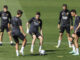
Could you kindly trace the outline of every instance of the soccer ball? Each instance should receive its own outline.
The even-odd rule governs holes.
[[[40,52],[40,55],[45,55],[45,50],[40,50],[39,54]]]

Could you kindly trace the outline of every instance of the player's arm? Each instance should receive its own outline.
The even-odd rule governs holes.
[[[24,32],[22,25],[22,21],[20,20],[19,19],[18,23],[20,30],[23,34],[25,37],[26,35]]]
[[[33,20],[34,19],[32,19],[30,19],[26,24],[27,29],[26,27],[26,33],[29,33],[29,23],[30,25]]]
[[[21,32],[22,32],[25,37],[27,35],[25,34],[22,26],[20,25],[19,27]]]
[[[80,27],[80,22],[77,28],[76,27],[75,34],[77,31]]]
[[[60,11],[59,20],[58,25],[58,29],[60,29],[61,18],[62,18],[61,12]]]
[[[72,31],[73,27],[73,18],[70,13],[70,20],[71,24],[70,28]]]
[[[43,32],[41,27],[40,29],[40,32],[43,37]]]
[[[40,32],[43,37],[43,35],[42,24],[42,22],[41,20],[40,27]]]
[[[9,17],[8,15],[9,19],[8,28],[10,28],[11,21],[12,17],[11,13],[9,11]]]
[[[26,33],[29,33],[29,22],[26,23],[27,28],[26,29]]]

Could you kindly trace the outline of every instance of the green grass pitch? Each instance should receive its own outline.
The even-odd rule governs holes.
[[[31,56],[30,53],[30,44],[32,39],[30,35],[28,33],[27,38],[28,42],[29,42],[25,48],[24,53],[25,51],[25,56],[21,56],[21,55],[18,57],[16,57],[15,48],[14,46],[10,46],[8,42],[9,42],[9,39],[7,34],[5,30],[3,41],[4,42],[3,46],[0,47],[0,60],[77,60],[75,59],[79,60],[80,58],[80,56],[73,56],[67,52],[71,51],[70,47],[69,49],[68,47],[68,43],[65,32],[64,34],[62,44],[60,48],[59,49],[55,48],[55,47],[57,43],[59,32],[58,28],[57,30],[57,26],[59,14],[60,10],[61,12],[61,7],[63,3],[64,3],[68,4],[68,8],[71,10],[72,9],[76,9],[78,13],[79,16],[80,14],[80,0],[0,0],[0,10],[2,10],[2,6],[6,4],[9,6],[9,11],[13,12],[12,13],[12,16],[15,16],[16,14],[16,12],[19,8],[20,9],[24,11],[23,17],[22,15],[23,27],[26,33],[26,23],[30,18],[35,16],[36,11],[40,11],[41,13],[41,18],[43,21],[43,25],[44,41],[43,47],[46,51],[46,55],[44,56],[40,56],[36,54],[38,54],[39,40],[36,40],[34,52],[34,56]]]

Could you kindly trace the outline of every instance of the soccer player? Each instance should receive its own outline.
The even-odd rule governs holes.
[[[62,8],[64,9],[60,12],[60,13],[58,25],[58,29],[60,29],[59,40],[58,41],[58,45],[55,47],[59,48],[60,46],[63,35],[64,31],[66,30],[67,35],[69,44],[69,47],[71,47],[71,43],[69,39],[70,35],[70,28],[72,31],[73,27],[73,19],[71,15],[69,10],[67,8],[67,4],[63,4]]]
[[[71,14],[72,16],[75,17],[75,24],[74,24],[74,34],[72,36],[74,38],[74,43],[73,46],[74,46],[73,48],[73,51],[69,53],[74,53],[73,55],[79,55],[79,45],[78,45],[78,40],[80,36],[80,16],[77,15],[76,10],[73,9],[73,10],[71,10]],[[74,45],[75,45],[75,46]]]
[[[16,43],[16,55],[19,56],[19,50],[18,52],[19,46],[19,39],[17,38],[20,38],[23,42],[22,41],[22,46],[20,52],[23,56],[24,54],[23,50],[24,52],[24,48],[26,44],[26,38],[25,37],[26,35],[23,30],[22,25],[22,20],[19,18],[22,16],[23,12],[20,10],[18,10],[17,13],[17,15],[11,19],[11,26],[12,32],[12,36]]]
[[[43,38],[42,25],[42,20],[40,18],[40,12],[37,12],[35,16],[36,17],[31,18],[27,23],[27,31],[29,28],[29,32],[33,39],[32,40],[31,51],[30,49],[31,53],[33,53],[34,44],[37,37],[40,41],[39,53],[42,49]],[[30,30],[29,27],[29,23],[30,25]],[[40,31],[39,33],[39,29],[40,27]]]
[[[0,40],[0,46],[2,46],[2,40],[4,32],[5,29],[8,33],[10,41],[10,44],[13,44],[11,35],[10,26],[11,14],[8,10],[8,6],[6,5],[4,5],[3,9],[4,10],[0,12],[1,22],[1,27]]]

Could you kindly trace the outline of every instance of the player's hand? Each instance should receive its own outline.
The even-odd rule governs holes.
[[[75,35],[77,31],[75,29]]]
[[[73,26],[72,27],[71,25],[70,30],[73,30]]]
[[[58,23],[58,29],[60,29],[60,25]]]

